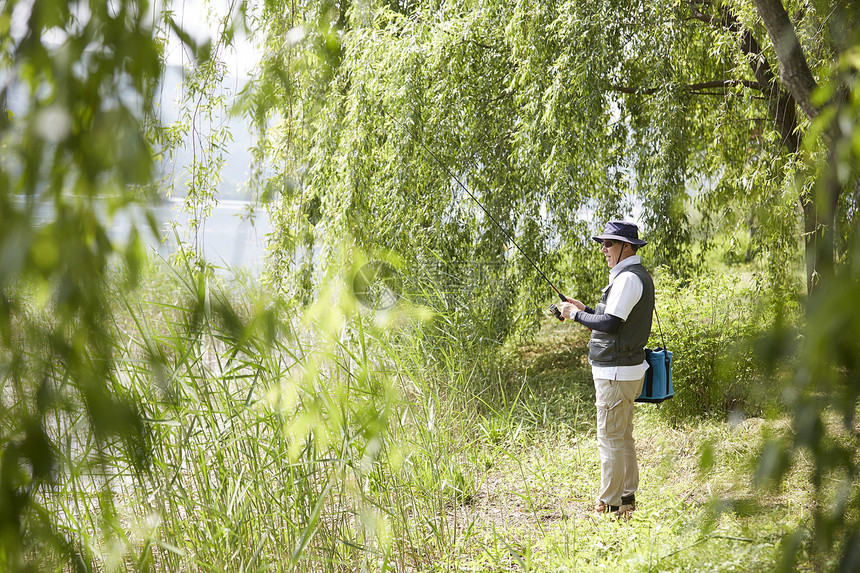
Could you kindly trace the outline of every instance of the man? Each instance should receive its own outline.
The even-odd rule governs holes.
[[[601,461],[601,483],[595,513],[611,512],[618,517],[627,518],[635,508],[635,493],[638,487],[639,476],[633,435],[633,407],[635,399],[640,395],[648,365],[644,350],[650,335],[655,299],[652,278],[642,265],[637,250],[648,243],[639,239],[637,226],[630,222],[610,221],[602,234],[592,238],[600,244],[610,270],[608,286],[604,288],[600,303],[593,310],[576,299],[556,305],[564,317],[575,320],[592,330],[588,355],[596,391],[598,449]]]

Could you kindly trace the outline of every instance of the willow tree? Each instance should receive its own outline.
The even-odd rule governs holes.
[[[460,2],[267,2],[260,18],[267,35],[266,55],[256,84],[254,108],[259,128],[267,133],[259,152],[274,161],[260,185],[276,200],[275,278],[301,277],[303,292],[312,291],[312,257],[304,256],[321,236],[326,245],[350,236],[365,249],[384,248],[397,250],[415,270],[431,259],[505,262],[514,286],[500,316],[521,315],[552,294],[503,233],[450,177],[448,169],[469,188],[524,250],[571,294],[586,296],[597,287],[599,262],[587,253],[587,236],[609,217],[638,217],[653,245],[652,260],[681,275],[698,266],[689,245],[721,232],[752,228],[753,249],[761,252],[778,289],[795,289],[805,241],[810,284],[824,261],[848,247],[840,232],[855,222],[857,197],[842,184],[821,200],[813,190],[819,175],[816,158],[826,153],[828,133],[809,133],[810,121],[846,90],[837,87],[831,99],[816,99],[816,85],[833,77],[836,59],[849,47],[857,16],[846,3],[801,1],[718,2],[561,2],[472,0]]]
[[[741,9],[728,3],[716,7],[704,2],[704,10],[692,2],[690,8],[692,17],[718,29],[727,30],[737,37],[740,50],[754,77],[742,83],[754,92],[759,92],[766,106],[766,117],[775,141],[788,157],[805,163],[812,172],[799,186],[797,201],[802,214],[807,272],[807,286],[810,291],[817,282],[820,272],[829,270],[846,252],[860,197],[860,181],[851,176],[815,187],[823,179],[829,179],[838,160],[834,153],[837,140],[846,132],[830,121],[852,90],[851,76],[840,72],[841,63],[860,39],[860,10],[856,5],[838,2],[796,2],[784,7],[780,0],[754,0],[755,10],[743,25],[740,19]],[[814,161],[815,152],[827,154],[827,169],[817,169]],[[823,112],[825,119],[810,133],[810,124]],[[762,29],[766,30],[770,45],[766,45]],[[824,137],[819,137],[818,129],[823,129]]]

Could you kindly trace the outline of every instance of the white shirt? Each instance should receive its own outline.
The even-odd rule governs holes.
[[[604,288],[603,292],[611,288],[607,299],[605,312],[626,321],[632,309],[642,296],[643,286],[641,279],[632,272],[622,272],[628,267],[635,264],[641,264],[641,256],[633,255],[621,261],[612,268],[609,273],[609,284]],[[603,367],[592,365],[592,374],[594,378],[613,380],[638,380],[642,378],[649,367],[647,360],[641,364],[633,366],[617,366]]]

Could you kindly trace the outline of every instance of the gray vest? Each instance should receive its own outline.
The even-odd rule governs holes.
[[[599,367],[632,366],[641,364],[646,360],[644,349],[650,336],[655,299],[653,280],[645,268],[640,264],[635,264],[621,271],[634,273],[643,283],[643,291],[640,299],[633,308],[627,318],[613,335],[593,330],[589,346],[588,357],[592,364]],[[600,302],[595,309],[596,315],[605,314],[606,304],[612,286],[604,291]]]

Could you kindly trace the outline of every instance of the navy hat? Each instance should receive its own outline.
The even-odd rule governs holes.
[[[626,242],[635,245],[642,246],[647,244],[647,242],[638,238],[638,228],[636,224],[630,222],[620,221],[611,221],[607,223],[603,233],[599,235],[592,237],[595,241],[601,242],[605,239],[616,240]]]

